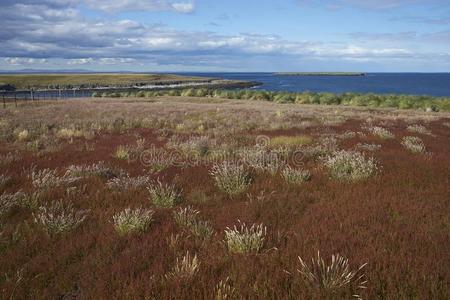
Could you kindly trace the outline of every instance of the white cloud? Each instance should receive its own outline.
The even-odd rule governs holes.
[[[90,7],[94,9],[101,10],[109,12],[130,11],[139,11],[143,10],[152,11],[174,11],[180,13],[189,13],[193,11],[195,7],[193,2],[173,2],[166,0],[123,0],[119,1],[105,0],[80,0]]]

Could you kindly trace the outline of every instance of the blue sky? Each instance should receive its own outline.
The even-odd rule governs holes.
[[[156,71],[335,71],[397,72],[450,72],[450,0],[286,0],[282,1],[256,0],[120,0],[0,0],[0,70],[41,69],[82,69],[98,71],[115,71],[122,70],[151,72]]]

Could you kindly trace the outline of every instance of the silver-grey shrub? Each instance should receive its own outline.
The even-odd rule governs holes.
[[[285,168],[284,168],[281,174],[283,178],[287,183],[292,184],[299,184],[310,180],[311,178],[311,173],[309,170],[299,169],[295,169],[289,166]]]
[[[425,152],[425,145],[423,141],[418,137],[411,136],[407,136],[403,138],[401,143],[405,148],[411,152],[416,154]]]

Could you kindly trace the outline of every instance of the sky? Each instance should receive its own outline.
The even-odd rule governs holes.
[[[262,72],[285,71],[347,71],[370,72],[450,72],[450,0],[203,0],[0,0],[0,70],[20,70],[24,69],[159,72]]]

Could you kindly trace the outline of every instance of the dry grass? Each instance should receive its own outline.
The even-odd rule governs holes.
[[[450,122],[449,114],[345,107],[296,105],[228,100],[212,103],[206,98],[159,97],[148,99],[111,99],[24,103],[0,111],[0,157],[8,158],[0,167],[0,173],[10,178],[0,189],[2,212],[0,219],[0,298],[28,299],[88,298],[97,299],[347,299],[356,294],[365,299],[450,299],[448,283],[450,277],[448,179],[450,175],[450,134],[445,124]],[[420,135],[428,155],[411,155],[397,139],[385,139],[359,132],[368,125],[378,124],[397,137],[408,135],[407,125],[422,124],[434,135]],[[293,157],[294,150],[264,148],[247,161],[242,160],[242,152],[255,149],[255,140],[259,135],[267,138],[309,136],[314,143],[298,148],[299,156]],[[222,189],[210,171],[225,161],[244,167],[243,171],[217,173],[240,175],[232,178],[245,178],[242,191],[231,196]],[[323,162],[340,152],[353,153],[356,148],[365,154],[351,155],[336,171],[344,181],[330,179],[331,169],[323,168]],[[286,184],[281,172],[288,164],[295,170],[311,170],[312,178],[305,184]],[[120,219],[125,232],[135,232],[140,234],[118,234],[112,217],[130,208],[155,211],[148,226],[146,214],[124,214]],[[129,146],[133,155],[129,160],[114,159],[113,154],[120,145]],[[58,133],[64,127],[94,134],[61,138]],[[380,170],[375,173],[364,171],[373,159]],[[138,148],[144,153],[155,151],[155,157],[135,156]],[[199,155],[175,155],[191,149],[198,151]],[[18,140],[18,132],[29,131],[24,140]],[[277,161],[262,154],[278,153]],[[298,254],[304,259],[305,266],[299,265]],[[357,287],[367,279],[366,290]],[[245,220],[246,225],[238,224],[236,220]],[[334,253],[346,254],[332,259]],[[320,249],[320,259],[314,259]]]

